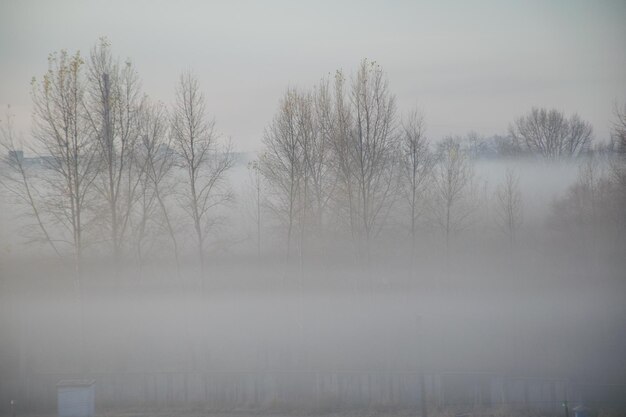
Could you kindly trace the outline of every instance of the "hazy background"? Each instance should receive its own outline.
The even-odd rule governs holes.
[[[401,1],[229,2],[174,1],[5,1],[0,2],[0,105],[12,104],[16,118],[16,128],[28,134],[30,127],[29,83],[32,76],[40,76],[47,69],[46,54],[62,48],[87,54],[99,36],[108,36],[118,56],[131,57],[142,77],[144,88],[154,98],[169,103],[173,100],[174,85],[181,70],[193,68],[206,95],[209,113],[215,116],[218,130],[231,137],[239,151],[259,150],[262,131],[274,113],[278,100],[288,84],[307,87],[317,82],[321,76],[340,68],[350,73],[364,56],[380,62],[385,69],[402,110],[417,105],[424,110],[430,138],[476,130],[486,136],[506,131],[508,123],[534,105],[557,108],[567,114],[577,112],[594,126],[596,140],[608,140],[612,107],[626,89],[626,3],[622,1]]]
[[[96,379],[98,409],[186,406],[194,410],[278,408],[288,403],[301,413],[313,399],[315,409],[384,406],[429,407],[431,417],[499,405],[543,408],[543,415],[561,415],[563,399],[605,410],[623,410],[626,375],[626,193],[624,148],[595,148],[578,156],[551,159],[532,152],[471,154],[469,131],[493,148],[492,135],[505,135],[510,122],[537,106],[579,116],[594,127],[594,144],[607,142],[616,122],[613,105],[626,99],[626,3],[622,1],[430,2],[316,2],[2,1],[0,8],[0,106],[12,105],[17,129],[28,143],[31,133],[30,79],[46,73],[48,53],[65,48],[87,55],[101,35],[109,38],[114,56],[133,59],[145,92],[174,110],[174,90],[181,72],[192,68],[206,97],[207,114],[234,145],[233,165],[222,178],[233,199],[210,210],[208,220],[215,220],[198,260],[186,196],[185,168],[176,164],[161,185],[180,253],[175,254],[160,211],[153,208],[147,235],[129,227],[119,257],[112,256],[109,214],[101,190],[91,186],[85,212],[84,259],[74,258],[75,242],[65,242],[58,259],[43,239],[19,194],[0,187],[0,414],[9,410],[9,399],[17,398],[22,410],[55,411],[57,380],[80,377]],[[326,162],[330,205],[324,207],[319,225],[305,215],[311,196],[298,194],[292,247],[288,235],[279,178],[264,177],[256,189],[250,162],[258,160],[264,129],[280,116],[277,105],[290,85],[309,91],[322,78],[341,68],[349,81],[364,58],[380,62],[400,114],[417,106],[423,114],[436,168],[453,154],[469,164],[459,209],[465,216],[449,241],[442,229],[434,175],[428,170],[420,199],[417,235],[411,236],[407,197],[399,187],[389,196],[389,211],[380,221],[381,231],[364,244],[359,226],[353,228],[333,151]],[[25,163],[36,201],[47,209],[43,218],[55,238],[68,236],[49,197],[68,198],[43,179],[56,179],[41,154]],[[522,215],[513,240],[503,230],[498,194],[509,172],[513,172]],[[138,200],[130,199],[128,217],[133,227],[144,219]],[[450,134],[459,148],[437,148],[436,141]],[[11,172],[8,157],[0,165],[0,174]],[[401,173],[394,164],[392,179]]]

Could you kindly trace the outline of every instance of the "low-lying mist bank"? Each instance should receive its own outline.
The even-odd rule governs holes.
[[[566,264],[552,256],[531,256],[531,252],[520,251],[498,259],[468,253],[447,260],[435,257],[400,262],[401,256],[359,262],[341,257],[288,262],[278,259],[224,258],[209,263],[201,280],[199,269],[189,266],[178,269],[166,264],[153,264],[142,269],[93,263],[85,265],[79,289],[72,270],[44,260],[4,262],[1,297],[6,363],[16,372],[79,372],[81,343],[86,343],[89,369],[95,372],[195,368],[194,356],[210,355],[212,359],[201,366],[243,370],[259,367],[256,356],[261,349],[275,357],[271,366],[292,368],[369,369],[406,369],[420,365],[414,352],[422,342],[429,369],[513,372],[564,375],[586,372],[626,376],[625,345],[626,311],[622,263],[616,263],[613,270],[604,264],[575,258]]]
[[[404,290],[428,293],[434,291],[449,293],[512,293],[535,294],[544,292],[577,291],[621,292],[626,285],[624,278],[625,262],[609,249],[603,250],[596,245],[597,254],[576,251],[579,242],[574,241],[571,248],[516,247],[514,251],[507,245],[492,244],[488,246],[469,243],[463,250],[450,249],[447,256],[445,249],[418,247],[418,254],[410,257],[411,249],[402,244],[396,247],[396,252],[388,248],[383,252],[373,252],[366,258],[355,256],[350,249],[329,251],[323,255],[288,259],[282,254],[267,255],[260,258],[256,255],[224,254],[208,257],[203,272],[192,259],[177,266],[167,259],[153,261],[140,265],[132,263],[115,263],[109,259],[87,259],[82,263],[79,276],[71,263],[62,263],[56,258],[15,257],[4,259],[0,268],[3,278],[0,284],[8,293],[15,292],[27,296],[41,294],[74,294],[79,281],[82,291],[123,293],[129,291],[140,293],[180,291],[213,293],[230,292],[273,292],[278,291],[380,293]]]
[[[608,188],[604,182],[611,178],[612,162],[602,157],[549,161],[530,159],[478,159],[471,162],[473,174],[451,212],[450,229],[448,234],[441,223],[444,209],[432,201],[425,191],[420,191],[415,208],[415,237],[411,230],[411,211],[405,195],[389,196],[390,203],[380,215],[379,224],[369,237],[370,255],[405,253],[416,238],[419,248],[416,257],[446,252],[446,233],[454,253],[460,253],[474,246],[489,246],[498,250],[510,244],[511,232],[515,233],[513,251],[529,245],[540,252],[544,243],[547,250],[577,246],[581,252],[600,241],[603,248],[624,256],[626,244],[622,232],[625,226],[623,189]],[[273,260],[287,256],[289,224],[282,211],[276,211],[270,203],[275,196],[265,187],[255,191],[250,163],[256,156],[242,153],[226,177],[234,198],[226,205],[212,208],[210,231],[207,236],[205,255],[213,258],[210,262],[220,262],[220,258],[255,255]],[[185,211],[173,204],[178,198],[174,192],[168,206],[173,235],[169,236],[158,213],[148,213],[146,229],[138,228],[144,223],[134,220],[128,225],[118,258],[127,263],[175,262],[177,254],[182,264],[197,263],[193,227],[184,219]],[[346,207],[330,202],[320,221],[303,220],[300,207],[294,215],[289,252],[290,257],[331,256],[336,253],[351,259],[363,255],[365,237],[353,233]],[[39,229],[29,206],[0,186],[0,259],[4,262],[14,257],[43,258],[56,256]],[[87,259],[103,259],[108,263],[112,254],[107,224],[108,217],[96,207],[90,213],[83,232],[84,244],[81,255]],[[517,198],[514,230],[507,230],[502,205],[498,198],[498,192],[505,182],[509,171],[518,176],[514,194]],[[72,263],[73,249],[65,228],[51,217],[46,227],[66,262]],[[176,241],[176,255],[171,237]],[[45,178],[46,172],[39,173]]]
[[[196,405],[206,407],[276,408],[288,404],[298,409],[385,406],[418,407],[420,395],[425,395],[431,407],[465,404],[511,407],[548,404],[554,414],[564,397],[611,406],[626,386],[626,274],[626,241],[623,191],[608,179],[609,161],[602,162],[604,171],[583,161],[551,163],[522,161],[475,161],[476,177],[455,228],[445,231],[427,206],[410,234],[403,201],[397,198],[377,233],[367,238],[352,234],[341,207],[329,211],[318,225],[297,218],[290,235],[283,217],[267,211],[256,222],[250,217],[245,188],[246,167],[238,165],[229,179],[243,188],[232,205],[214,214],[219,218],[201,258],[194,249],[190,228],[181,221],[172,240],[157,225],[139,245],[130,232],[121,253],[113,254],[100,228],[89,229],[80,259],[65,251],[58,256],[32,234],[31,220],[4,198],[0,239],[0,400],[16,397],[23,404],[46,410],[54,406],[54,385],[62,378],[88,377],[97,380],[99,407]],[[503,230],[497,190],[511,168],[519,174],[520,211],[514,229]]]
[[[449,274],[447,285],[412,287],[394,280],[395,271],[390,267],[384,284],[379,271],[370,270],[373,284],[354,286],[353,280],[366,278],[364,268],[298,272],[300,268],[283,269],[251,263],[221,269],[250,274],[206,286],[204,290],[191,277],[178,287],[167,281],[114,285],[85,284],[79,299],[70,286],[52,291],[54,277],[49,276],[46,291],[35,291],[27,286],[9,288],[5,280],[0,301],[3,396],[18,395],[23,404],[44,410],[52,403],[54,383],[63,378],[89,377],[98,381],[98,405],[111,409],[135,405],[170,407],[185,404],[201,404],[205,407],[279,408],[288,404],[297,408],[351,408],[372,405],[418,406],[420,375],[425,375],[430,405],[473,404],[475,387],[487,387],[478,404],[514,404],[556,408],[565,395],[579,402],[604,400],[603,406],[615,406],[616,393],[626,386],[626,312],[623,283],[592,285],[590,281],[562,286],[548,274],[542,278],[554,285],[540,289],[538,280],[516,285],[494,287],[474,276]],[[308,281],[322,278],[330,280],[345,278],[345,285],[327,289],[306,287]],[[284,282],[302,278],[302,285]],[[12,391],[21,386],[29,391]]]
[[[172,295],[87,295],[82,306],[75,299],[64,297],[38,297],[4,306],[5,314],[22,324],[3,334],[13,336],[4,342],[20,349],[5,351],[30,373],[80,373],[83,365],[92,373],[123,372],[154,372],[204,370],[210,371],[293,370],[327,370],[417,371],[423,367],[431,371],[457,371],[492,372],[525,376],[564,377],[582,374],[599,377],[623,377],[626,364],[622,355],[626,341],[623,333],[624,311],[620,296],[603,294],[603,303],[593,303],[600,294],[548,294],[537,296],[420,295],[395,292],[383,295],[322,294],[301,296],[291,293],[264,294]],[[85,347],[86,363],[81,365],[81,344]]]

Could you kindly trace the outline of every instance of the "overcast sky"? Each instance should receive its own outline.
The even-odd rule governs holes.
[[[191,68],[197,74],[219,131],[231,138],[239,151],[258,150],[263,131],[273,115],[280,97],[288,85],[308,87],[337,68],[352,73],[363,57],[378,61],[386,71],[402,112],[418,105],[425,115],[429,135],[435,140],[447,134],[463,134],[471,130],[486,135],[506,132],[509,122],[535,106],[554,107],[568,114],[576,112],[594,125],[596,139],[605,140],[609,135],[613,103],[626,100],[626,1],[383,1],[377,2],[355,1],[211,2],[173,1],[60,1],[0,0],[0,105],[12,104],[18,128],[28,137],[30,130],[30,79],[45,73],[48,53],[64,48],[86,54],[100,36],[108,36],[116,55],[132,58],[141,76],[146,94],[170,104],[179,72]]]

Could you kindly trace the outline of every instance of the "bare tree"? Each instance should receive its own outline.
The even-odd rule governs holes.
[[[615,228],[619,234],[619,238],[615,240],[622,242],[622,248],[626,247],[625,241],[626,219],[626,121],[626,101],[621,106],[615,103],[612,138],[613,146],[619,156],[613,162],[611,168],[611,178],[614,188],[612,201],[616,220],[617,227]],[[619,245],[614,246],[619,248]]]
[[[356,197],[356,185],[353,180],[354,162],[350,156],[351,145],[348,139],[353,121],[353,117],[345,91],[346,79],[342,72],[337,70],[334,78],[333,95],[332,101],[326,97],[325,105],[320,107],[322,134],[326,136],[332,151],[332,156],[329,161],[335,180],[336,192],[331,195],[335,211],[338,215],[339,219],[344,218],[348,220],[349,229],[352,235],[353,242],[358,242],[357,232],[358,228],[358,222],[355,205]]]
[[[425,188],[431,172],[433,159],[429,149],[425,133],[423,116],[416,111],[412,111],[402,122],[402,129],[400,143],[400,161],[402,181],[402,192],[408,204],[410,223],[410,230],[412,246],[412,256],[414,253],[417,234],[417,223],[424,207],[423,199],[425,194]]]
[[[613,149],[617,153],[618,157],[612,164],[612,174],[624,201],[626,201],[626,102],[621,107],[616,104],[615,106],[614,113],[615,119],[613,123],[612,140]]]
[[[587,151],[592,141],[592,128],[590,124],[584,121],[576,114],[567,119],[562,113],[555,109],[550,110],[534,108],[526,115],[518,119],[509,128],[511,136],[518,142],[522,144],[529,152],[538,154],[550,159],[556,159],[564,157],[575,157]]]
[[[172,143],[176,147],[182,167],[185,171],[185,189],[181,194],[181,206],[191,219],[196,241],[196,249],[204,281],[204,259],[205,245],[210,231],[216,224],[217,218],[212,211],[217,207],[232,200],[232,195],[225,183],[225,174],[233,163],[233,159],[230,142],[224,145],[220,143],[220,136],[214,131],[215,121],[207,119],[205,99],[200,89],[197,79],[191,72],[181,74],[176,91],[176,100],[172,113]]]
[[[296,113],[297,133],[296,137],[300,151],[301,159],[300,164],[301,185],[299,195],[299,253],[301,262],[302,262],[307,236],[310,226],[310,207],[314,205],[312,204],[313,187],[316,170],[318,167],[315,150],[320,138],[317,121],[315,116],[314,99],[313,95],[307,92],[296,95]]]
[[[626,158],[626,101],[621,107],[616,103],[614,110],[614,120],[613,125],[612,140],[615,151],[619,154]]]
[[[324,230],[325,216],[337,185],[337,176],[332,162],[333,156],[333,147],[332,143],[337,127],[337,119],[336,108],[333,101],[332,87],[327,79],[323,79],[319,84],[314,93],[315,105],[315,116],[317,133],[306,154],[306,162],[311,174],[315,212],[314,223],[315,227],[320,233]]]
[[[300,246],[301,252],[305,245],[305,238],[313,232],[320,238],[324,228],[324,216],[334,188],[335,180],[330,162],[331,154],[330,137],[324,129],[328,128],[324,120],[327,112],[332,110],[332,101],[329,91],[329,83],[323,79],[319,86],[310,93],[300,94],[297,101],[298,105],[298,137],[300,144],[302,158],[301,165],[302,182],[300,220]]]
[[[98,162],[90,130],[84,110],[85,84],[82,71],[83,61],[79,53],[70,56],[66,51],[49,55],[49,69],[40,82],[34,81],[32,85],[33,111],[33,136],[35,143],[33,150],[43,162],[46,173],[42,179],[46,192],[42,207],[61,231],[68,232],[69,238],[61,235],[54,241],[67,243],[73,249],[77,286],[80,281],[80,269],[84,247],[85,228],[88,222],[86,218],[91,202],[89,198],[98,166]]]
[[[507,237],[512,248],[514,244],[518,231],[522,224],[523,218],[523,201],[519,184],[519,176],[511,168],[507,168],[506,171],[504,182],[498,186],[495,193],[496,211],[496,223],[500,229]]]
[[[140,207],[136,232],[138,256],[141,260],[142,244],[150,230],[156,233],[165,232],[171,242],[177,268],[180,267],[179,245],[177,239],[172,211],[167,202],[172,195],[175,183],[173,179],[173,170],[175,162],[175,154],[172,148],[172,138],[169,133],[168,116],[165,106],[160,103],[145,102],[140,117],[140,138],[137,149],[137,160],[142,172],[141,178]]]
[[[112,56],[109,43],[104,37],[91,51],[89,65],[89,96],[88,115],[93,134],[98,144],[99,174],[94,184],[99,195],[104,201],[104,211],[105,215],[102,219],[108,232],[114,258],[120,259],[129,228],[133,205],[137,202],[141,170],[135,159],[135,152],[139,134],[139,119],[143,98],[140,93],[139,77],[129,60],[121,65]]]
[[[272,190],[272,198],[269,202],[269,207],[278,218],[286,225],[286,244],[287,256],[290,256],[293,233],[296,226],[301,188],[303,184],[302,175],[303,171],[302,142],[300,138],[300,125],[298,113],[299,93],[294,89],[288,89],[280,103],[278,112],[271,124],[265,131],[263,142],[265,146],[265,152],[260,156],[259,168]]]
[[[447,251],[449,250],[451,237],[467,226],[475,207],[472,197],[473,168],[467,156],[462,151],[458,142],[451,138],[447,138],[440,146],[432,177],[432,187],[430,187],[429,208],[430,214],[436,226],[444,233]]]
[[[339,169],[339,180],[343,182],[342,187],[348,200],[350,223],[353,235],[369,249],[370,241],[380,230],[386,219],[394,200],[397,183],[396,157],[398,144],[396,132],[396,109],[394,96],[389,92],[387,79],[381,67],[374,62],[363,60],[357,73],[353,78],[346,100],[343,89],[344,76],[339,73],[336,79],[336,97],[337,127],[334,139],[335,156],[338,160],[334,163]]]

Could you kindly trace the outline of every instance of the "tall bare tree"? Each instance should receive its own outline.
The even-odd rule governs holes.
[[[451,138],[447,138],[440,146],[437,157],[437,162],[433,170],[432,181],[432,187],[430,187],[429,210],[435,225],[444,233],[447,251],[449,249],[452,236],[466,227],[476,206],[472,200],[473,167],[467,155],[461,150],[459,142]]]
[[[523,222],[523,201],[519,181],[519,176],[510,168],[506,169],[504,182],[498,185],[495,193],[496,211],[496,223],[500,229],[507,237],[512,248],[516,239],[517,233]]]
[[[355,204],[356,196],[356,188],[352,176],[354,162],[350,156],[350,143],[348,139],[353,121],[353,117],[346,94],[346,79],[343,73],[338,70],[335,74],[331,100],[329,97],[331,93],[326,93],[325,105],[319,107],[321,116],[320,121],[322,134],[326,136],[331,148],[332,154],[329,163],[334,178],[335,192],[331,194],[334,211],[338,213],[339,220],[343,218],[348,219],[348,225],[354,242],[358,241],[357,232],[358,228]]]
[[[314,99],[313,95],[309,92],[301,93],[296,96],[296,107],[297,139],[301,157],[300,165],[301,185],[299,195],[299,246],[300,260],[302,261],[309,230],[312,202],[314,178],[315,170],[318,168],[316,154],[314,150],[319,142],[320,137],[318,127],[317,120],[315,116]],[[318,216],[311,216],[315,218]]]
[[[294,89],[288,89],[280,102],[278,112],[270,125],[265,131],[263,142],[265,146],[265,152],[260,156],[259,168],[271,188],[272,198],[269,203],[269,207],[284,224],[286,229],[286,244],[287,256],[290,257],[293,234],[297,224],[301,189],[303,185],[302,174],[304,170],[302,142],[300,135],[301,124],[299,120],[298,109],[299,93]]]
[[[417,223],[425,205],[423,200],[425,196],[425,190],[431,172],[433,160],[425,134],[424,119],[417,111],[412,111],[402,122],[401,126],[400,147],[400,165],[402,192],[408,205],[410,224],[410,231],[412,246],[412,255],[414,254],[417,234]]]
[[[345,93],[343,88],[344,78],[340,72],[337,76],[335,92],[336,96],[337,128],[334,136],[335,166],[339,168],[339,177],[348,202],[348,209],[353,236],[369,250],[370,241],[381,229],[393,203],[397,184],[397,156],[396,108],[394,96],[390,93],[385,73],[377,63],[363,60],[356,74],[352,79],[349,91]]]
[[[337,127],[337,117],[336,110],[333,100],[332,88],[328,79],[323,79],[319,84],[314,92],[315,108],[316,134],[305,156],[305,160],[309,169],[313,190],[313,198],[315,210],[314,225],[318,231],[322,231],[324,227],[324,218],[336,186],[337,179],[332,162],[332,154],[333,148],[332,143]]]
[[[556,109],[548,110],[544,108],[532,108],[528,114],[516,120],[509,128],[511,136],[529,152],[538,154],[550,159],[556,159],[564,157],[575,157],[587,151],[591,143],[593,130],[591,125],[575,114],[568,119]]]
[[[70,56],[66,51],[49,55],[49,69],[40,82],[34,81],[32,85],[33,113],[33,136],[35,143],[33,150],[43,162],[46,175],[42,176],[43,186],[47,191],[44,198],[45,210],[61,230],[68,233],[70,237],[60,236],[54,241],[67,243],[72,248],[78,286],[80,279],[80,269],[84,248],[85,228],[88,223],[87,216],[91,202],[89,194],[93,185],[98,166],[98,161],[90,127],[85,116],[85,100],[86,90],[83,72],[83,60],[79,53]]]
[[[140,117],[140,137],[137,149],[137,161],[142,172],[139,211],[139,215],[136,224],[137,230],[136,234],[138,256],[141,257],[143,241],[147,238],[150,231],[157,234],[164,231],[171,243],[177,267],[180,268],[180,256],[175,223],[169,201],[175,187],[174,174],[175,154],[172,148],[172,138],[169,132],[169,127],[167,110],[162,103],[152,103],[147,101],[144,105]]]
[[[172,110],[172,123],[171,128],[172,142],[177,151],[180,163],[185,172],[184,189],[181,194],[181,205],[191,220],[196,240],[196,248],[204,283],[205,253],[205,245],[211,229],[216,225],[217,219],[213,210],[219,206],[232,200],[232,195],[225,181],[225,175],[234,162],[230,143],[223,144],[220,137],[215,131],[215,122],[208,119],[204,95],[201,91],[197,78],[189,71],[181,75],[176,90],[176,101]]]
[[[305,239],[313,233],[320,237],[324,228],[324,216],[333,191],[335,181],[330,163],[331,151],[329,135],[324,132],[326,128],[324,118],[327,111],[331,111],[332,107],[331,97],[329,93],[329,83],[324,79],[312,92],[303,93],[298,96],[298,137],[300,144],[302,162],[301,160],[302,189],[300,195],[301,204],[300,219],[300,246],[301,252],[305,245]]]
[[[139,135],[139,117],[143,100],[140,90],[139,78],[130,60],[120,64],[112,55],[108,41],[103,38],[91,51],[88,69],[89,93],[88,114],[93,134],[98,143],[99,175],[94,183],[99,195],[104,201],[104,215],[102,219],[108,232],[113,255],[116,260],[120,259],[130,226],[130,219],[133,206],[137,201],[142,168],[136,162],[136,148]]]

